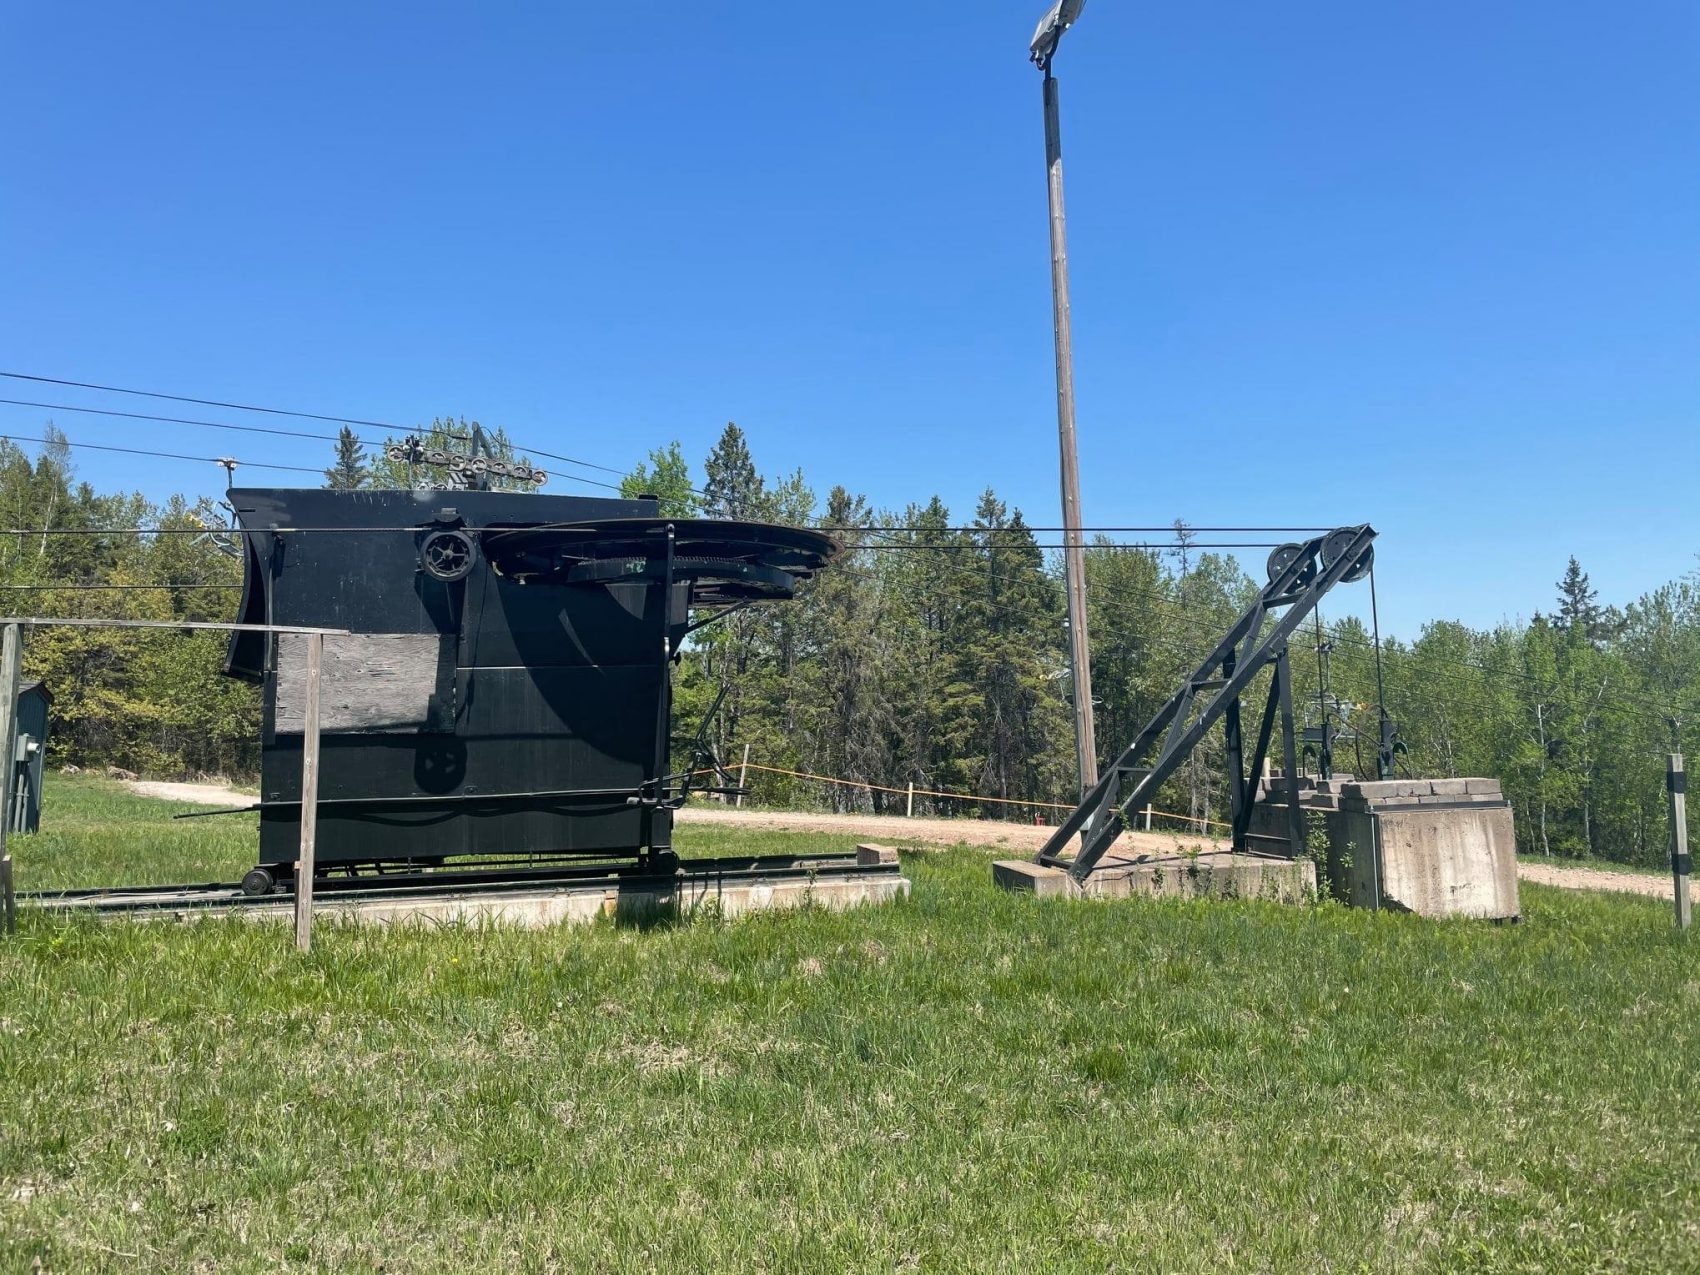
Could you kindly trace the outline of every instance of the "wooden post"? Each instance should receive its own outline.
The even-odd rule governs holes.
[[[1676,924],[1681,929],[1687,930],[1691,924],[1692,898],[1691,876],[1692,866],[1688,846],[1686,820],[1686,780],[1683,754],[1674,751],[1668,758],[1667,787],[1669,798],[1670,840]]]
[[[1044,63],[1043,100],[1050,234],[1057,405],[1064,537],[1064,567],[1079,790],[1083,796],[1098,783],[1089,647],[1083,524],[1080,502],[1072,355],[1071,322],[1057,81]]]
[[[743,752],[738,781],[738,786],[740,790],[735,799],[735,808],[741,808],[744,794],[742,790],[746,787],[747,770],[751,748],[751,744],[746,742]]]
[[[320,741],[320,695],[324,638],[321,632],[305,634],[306,658],[306,692],[304,710],[299,852],[295,870],[295,921],[297,946],[303,952],[310,951],[315,860]]]
[[[16,933],[16,904],[12,870],[12,860],[10,854],[0,854],[0,932],[10,935]]]
[[[906,801],[906,817],[913,818],[914,783],[911,781],[908,785]]]
[[[6,856],[6,833],[10,820],[16,765],[14,758],[16,745],[17,703],[21,663],[22,629],[18,623],[7,623],[0,638],[0,749],[4,770],[0,783],[0,857]],[[11,897],[8,885],[7,898]]]
[[[1152,830],[1152,817],[1153,811],[1151,806],[1148,803],[1143,812],[1143,830],[1148,833]]]

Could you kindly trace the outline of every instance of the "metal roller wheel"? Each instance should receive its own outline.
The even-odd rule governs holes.
[[[467,533],[457,530],[440,530],[431,533],[424,539],[419,552],[421,565],[426,574],[439,581],[452,582],[464,579],[471,571],[475,557],[475,544]]]
[[[548,475],[544,470],[532,469],[528,476],[530,482],[539,487],[545,485],[548,480]]]
[[[1343,528],[1331,532],[1324,540],[1321,552],[1322,561],[1325,569],[1332,566],[1349,548],[1357,533],[1357,529]],[[1340,583],[1352,583],[1362,580],[1373,566],[1374,550],[1373,545],[1365,548],[1360,557],[1340,578]]]
[[[1299,558],[1304,554],[1305,546],[1297,543],[1288,543],[1276,547],[1270,554],[1267,561],[1268,578],[1272,582],[1278,578]]]
[[[404,462],[408,457],[408,451],[404,446],[397,444],[390,444],[385,449],[385,457],[392,462]]]
[[[247,896],[261,896],[269,894],[274,890],[276,883],[273,873],[265,867],[255,867],[247,872],[242,879],[241,884],[242,893]]]

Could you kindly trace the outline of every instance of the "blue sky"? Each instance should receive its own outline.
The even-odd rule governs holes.
[[[0,368],[399,422],[465,413],[543,448],[623,466],[672,437],[700,458],[728,419],[745,427],[764,471],[803,468],[822,491],[838,481],[888,507],[940,493],[963,517],[988,485],[1043,526],[1058,520],[1039,77],[1024,55],[1041,3],[786,6],[667,0],[647,5],[12,5],[0,44],[7,159],[0,171]],[[1404,634],[1437,615],[1482,624],[1548,606],[1568,553],[1576,552],[1607,600],[1622,601],[1694,568],[1700,540],[1700,11],[1688,0],[1207,6],[1093,0],[1059,56],[1067,164],[1084,510],[1093,525],[1376,523],[1384,622]],[[321,446],[1,407],[0,430],[30,436],[50,414],[72,439],[320,465]],[[214,492],[217,468],[82,453],[80,470],[96,486]],[[2,396],[150,411],[145,403],[38,387]]]

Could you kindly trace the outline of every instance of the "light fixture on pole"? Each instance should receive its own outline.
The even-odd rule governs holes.
[[[1030,58],[1048,73],[1050,61],[1062,36],[1077,19],[1084,6],[1085,0],[1059,0],[1040,21],[1030,45]]]
[[[1044,72],[1043,95],[1049,207],[1058,422],[1060,452],[1065,575],[1077,762],[1082,793],[1095,786],[1098,780],[1086,602],[1084,546],[1080,505],[1072,366],[1072,351],[1058,95],[1051,64],[1061,38],[1079,16],[1086,0],[1059,0],[1042,18],[1030,44],[1030,58]]]

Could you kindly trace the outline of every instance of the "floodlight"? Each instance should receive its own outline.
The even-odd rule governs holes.
[[[1053,55],[1062,36],[1075,22],[1084,6],[1085,0],[1057,0],[1056,4],[1043,16],[1030,43],[1030,59],[1042,67],[1047,65]]]

